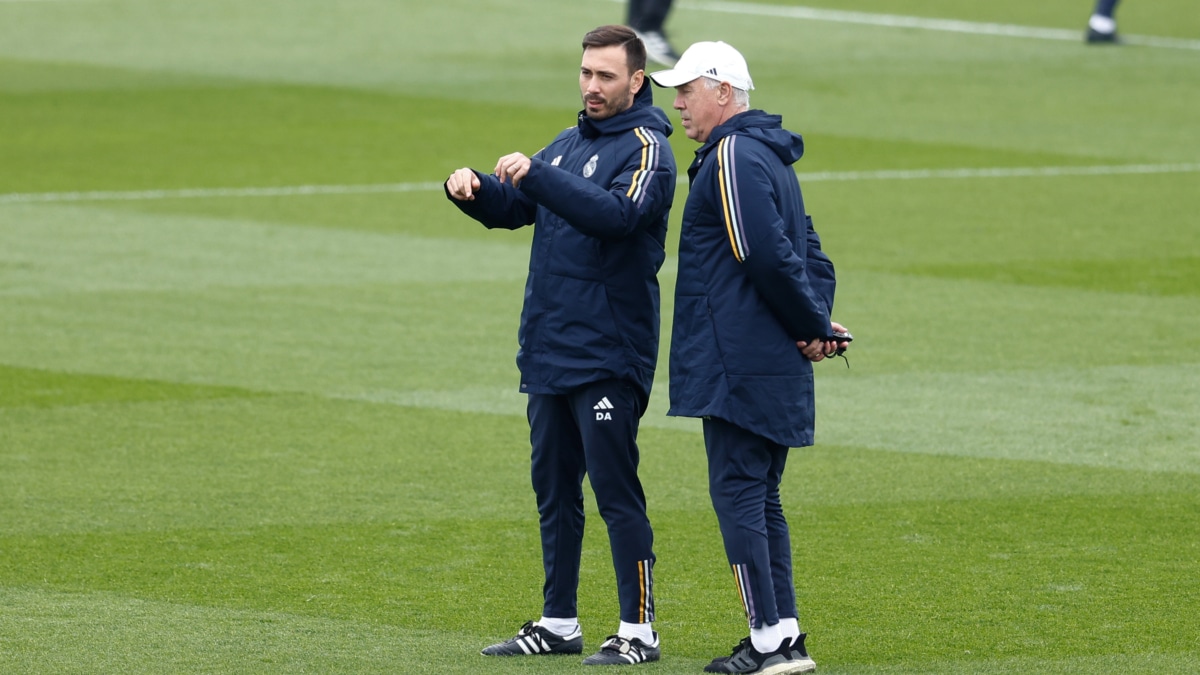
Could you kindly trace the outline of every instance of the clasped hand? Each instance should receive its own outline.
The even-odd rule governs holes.
[[[818,362],[828,357],[832,357],[839,349],[846,350],[849,346],[850,342],[840,342],[827,340],[815,339],[810,342],[806,341],[797,341],[797,346],[805,357],[814,362]],[[835,322],[831,322],[832,329],[837,332],[849,332],[846,328],[839,323]]]

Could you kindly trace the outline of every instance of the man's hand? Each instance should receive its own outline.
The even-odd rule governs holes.
[[[814,362],[818,362],[827,357],[831,357],[839,350],[846,350],[851,342],[815,339],[811,341],[797,341],[797,346],[805,357]],[[839,323],[831,321],[832,332],[849,333],[847,329]]]
[[[815,339],[810,342],[802,341],[796,342],[797,346],[805,357],[814,362],[818,362],[824,359],[826,355],[826,345],[830,344],[820,339]]]
[[[494,173],[502,183],[509,181],[513,187],[519,187],[520,183],[527,174],[531,165],[531,159],[520,152],[504,156],[499,159],[495,168]]]
[[[844,351],[850,347],[850,341],[830,341],[826,343],[826,356],[832,357],[836,351]],[[831,328],[837,333],[844,333],[848,335],[850,332],[844,326],[839,323],[831,321]]]
[[[453,172],[445,183],[446,190],[451,197],[459,201],[472,201],[476,198],[474,193],[480,188],[480,182],[478,177],[471,168],[462,168]]]

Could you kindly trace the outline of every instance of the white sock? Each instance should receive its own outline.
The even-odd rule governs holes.
[[[795,641],[794,640],[800,636],[800,630],[797,618],[781,618],[781,619],[778,625],[781,631],[783,638]]]
[[[543,616],[535,623],[538,625],[561,637],[565,637],[573,633],[580,628],[577,617],[571,618],[550,618]]]
[[[619,627],[617,634],[620,637],[631,640],[635,638],[639,639],[645,644],[649,646],[656,644],[655,637],[650,623],[644,623],[638,624],[621,621]]]
[[[751,628],[751,641],[754,649],[760,653],[770,653],[778,650],[783,640],[783,635],[780,629],[779,623],[769,626],[765,625],[761,628]]]
[[[1110,17],[1106,17],[1098,14],[1093,14],[1090,18],[1088,24],[1090,28],[1100,33],[1113,33],[1116,29],[1116,23],[1114,19]]]

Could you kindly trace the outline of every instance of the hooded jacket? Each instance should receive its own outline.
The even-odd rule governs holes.
[[[796,341],[830,337],[835,283],[834,270],[806,213],[793,165],[803,154],[803,139],[781,127],[781,118],[757,109],[740,113],[713,129],[689,168],[690,190],[683,214],[670,360],[670,416],[717,417],[785,446],[799,447],[813,444],[814,397],[812,364],[798,350]]]
[[[564,131],[531,158],[531,167],[517,189],[479,171],[480,187],[473,202],[452,200],[463,212],[490,228],[514,229],[531,224],[535,225],[518,340],[517,364],[521,373],[521,392],[536,394],[563,394],[589,383],[606,379],[625,379],[640,389],[644,403],[649,396],[658,356],[660,295],[657,273],[664,260],[667,223],[676,185],[676,165],[666,138],[674,131],[664,112],[652,105],[651,85],[646,81],[629,109],[604,120],[592,120],[581,110],[577,125]]]

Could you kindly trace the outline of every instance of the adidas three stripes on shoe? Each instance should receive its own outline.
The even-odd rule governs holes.
[[[515,656],[553,654],[582,654],[583,642],[581,629],[577,626],[574,632],[566,636],[559,636],[532,621],[525,623],[514,638],[484,648],[480,653],[486,656]]]
[[[784,639],[775,651],[764,653],[758,652],[754,647],[749,637],[743,639],[733,650],[730,656],[715,658],[703,671],[711,673],[731,673],[751,675],[798,675],[804,673],[813,673],[816,669],[816,664],[808,655],[804,645],[805,633],[794,640]]]

